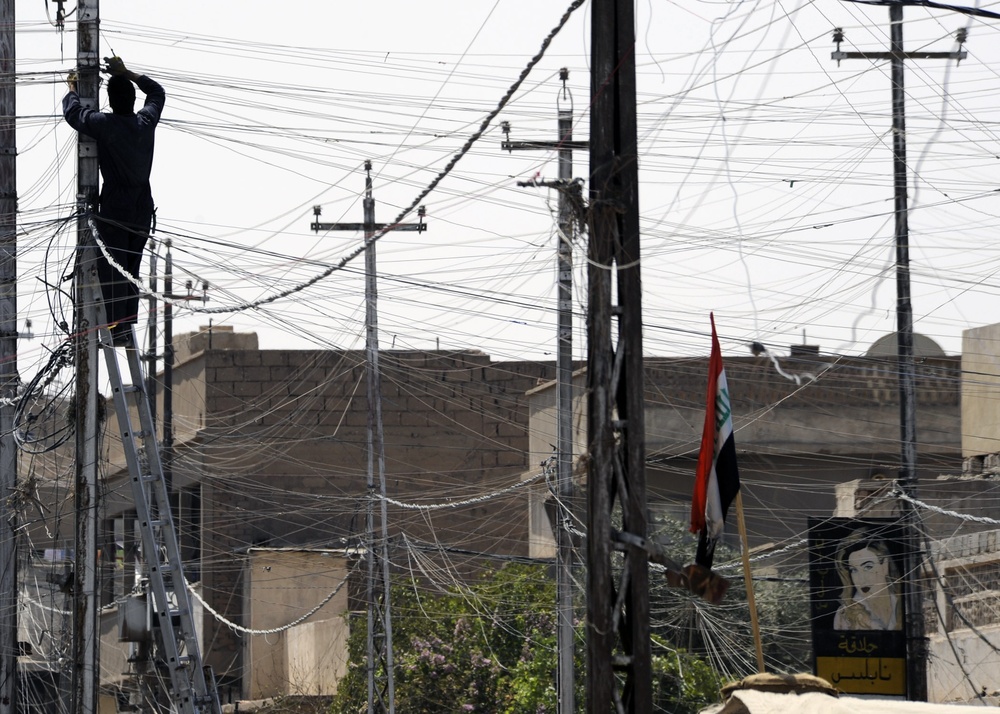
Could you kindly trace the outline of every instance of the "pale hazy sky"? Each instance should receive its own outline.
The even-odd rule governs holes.
[[[374,162],[377,220],[389,221],[431,181],[504,94],[570,2],[516,0],[384,0],[297,3],[105,0],[101,3],[102,51],[161,81],[168,94],[152,177],[161,238],[172,237],[177,286],[189,275],[211,282],[209,308],[234,307],[304,282],[360,245],[361,235],[310,233],[313,204],[322,205],[324,221],[362,221],[363,161]],[[724,353],[744,355],[753,339],[783,351],[806,336],[825,352],[857,354],[895,327],[889,81],[887,63],[830,60],[833,27],[845,27],[845,50],[886,48],[889,10],[838,1],[676,2],[645,0],[636,4],[646,352],[654,355],[707,354],[708,312],[714,309]],[[497,124],[427,199],[429,232],[388,234],[379,244],[381,346],[483,349],[498,359],[553,358],[556,195],[515,186],[518,180],[557,175],[553,153],[504,154]],[[917,8],[905,9],[907,49],[952,50],[954,31],[969,27],[966,62],[920,61],[906,65],[915,328],[957,354],[963,329],[996,321],[1000,304],[1000,22]],[[72,16],[61,33],[47,22],[44,3],[17,1],[19,197],[21,213],[20,314],[33,320],[36,339],[19,344],[22,372],[31,374],[55,341],[49,309],[67,310],[65,299],[47,296],[43,281],[57,285],[76,239],[57,222],[70,214],[75,190],[74,132],[59,117],[63,73],[74,65],[76,40]],[[362,347],[364,338],[363,259],[314,286],[259,310],[211,315],[213,322],[260,333],[262,347]],[[579,9],[500,117],[513,125],[512,139],[554,139],[559,67],[569,67],[577,138],[587,138],[589,3]],[[577,244],[577,355],[583,355],[583,238]],[[175,334],[207,323],[210,316],[179,313]],[[577,153],[574,174],[586,177],[587,155]]]

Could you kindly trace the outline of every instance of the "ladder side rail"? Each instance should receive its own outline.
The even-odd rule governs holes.
[[[199,714],[194,707],[197,695],[208,690],[197,691],[189,669],[197,669],[200,674],[200,661],[195,668],[186,667],[183,662],[171,619],[166,584],[163,577],[159,549],[153,525],[153,520],[137,453],[128,402],[112,340],[110,329],[104,324],[99,329],[102,346],[105,350],[105,354],[126,462],[128,468],[136,513],[139,521],[143,547],[150,562],[149,577],[163,645],[167,659],[176,701],[184,714]]]
[[[194,625],[192,604],[184,573],[179,542],[166,487],[153,419],[145,389],[145,381],[137,350],[127,350],[127,357],[133,383],[136,387],[136,406],[144,436],[143,443],[150,473],[156,477],[150,484],[159,512],[160,534],[163,545],[167,552],[166,566],[169,571],[188,655],[193,660],[197,659],[198,671],[194,676],[200,692],[208,692],[207,683],[203,683],[203,675],[200,670],[200,649]]]
[[[208,704],[213,714],[221,714],[221,705],[211,669],[204,666],[194,618],[193,604],[184,573],[178,534],[170,505],[155,426],[146,386],[148,382],[144,373],[138,350],[130,349],[126,353],[132,384],[136,386],[136,406],[144,436],[143,445],[150,473],[156,476],[151,485],[158,506],[161,525],[160,536],[167,553],[172,588],[177,608],[194,690],[200,704]],[[137,344],[134,326],[130,326],[132,344]]]

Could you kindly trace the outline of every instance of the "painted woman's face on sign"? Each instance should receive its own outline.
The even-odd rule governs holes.
[[[863,548],[848,554],[848,568],[852,582],[861,597],[877,594],[888,586],[888,559],[881,556],[870,548]]]
[[[837,555],[837,567],[842,585],[840,604],[835,614],[833,628],[837,630],[899,630],[902,624],[902,602],[893,569],[890,552],[885,542],[868,538],[864,532],[857,532],[848,539]]]

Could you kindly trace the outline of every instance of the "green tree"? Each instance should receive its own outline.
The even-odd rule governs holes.
[[[487,572],[472,585],[437,594],[429,594],[414,582],[392,588],[396,710],[410,714],[441,714],[457,712],[489,712],[493,714],[553,714],[556,710],[555,674],[557,663],[554,583],[544,566],[510,564],[501,569]],[[656,711],[691,714],[718,698],[719,679],[706,662],[660,641],[653,663]],[[331,707],[332,714],[355,714],[366,711],[366,628],[362,617],[355,621],[349,644],[350,666]],[[577,700],[584,701],[584,635],[581,627],[577,633]]]
[[[656,711],[678,714],[695,714],[708,705],[718,701],[721,684],[720,677],[707,661],[678,649],[674,649],[666,643],[653,638],[654,650],[663,654],[654,654],[652,663],[653,677],[653,695]]]

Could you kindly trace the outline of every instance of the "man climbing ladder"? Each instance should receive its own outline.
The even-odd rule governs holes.
[[[103,348],[145,561],[146,590],[142,601],[150,607],[150,631],[139,636],[154,643],[155,672],[142,671],[143,676],[151,675],[161,687],[175,714],[222,714],[211,670],[202,666],[195,615],[186,582],[153,417],[139,354],[133,343],[140,288],[127,277],[137,280],[142,253],[152,223],[153,205],[149,183],[153,154],[154,133],[165,101],[163,89],[154,80],[129,71],[119,57],[106,58],[110,114],[84,107],[77,93],[75,77],[69,77],[70,91],[63,101],[64,119],[80,133],[97,141],[97,161],[104,180],[92,226],[108,253],[96,260],[105,309],[98,308],[96,335],[84,331],[89,346]],[[80,304],[101,301],[88,277]],[[129,381],[125,381],[114,346],[134,347],[125,351]],[[135,82],[147,94],[143,109],[134,114]],[[83,190],[89,194],[96,183],[92,160],[89,167],[92,178]],[[78,379],[85,383],[90,405],[97,387]],[[89,358],[84,357],[85,373],[94,374]],[[97,679],[95,666],[91,666],[85,679]],[[98,659],[88,651],[88,664]],[[95,711],[89,700],[85,711]],[[87,454],[87,447],[78,450],[78,454]],[[92,685],[81,697],[91,695]]]
[[[122,267],[128,275],[137,280],[144,247],[151,227],[154,207],[149,180],[153,161],[155,131],[165,102],[164,89],[148,76],[129,71],[120,57],[105,58],[105,70],[110,76],[107,89],[111,112],[102,112],[84,107],[77,93],[75,75],[68,78],[70,91],[63,100],[64,118],[75,129],[97,141],[100,171],[103,179],[96,219],[99,235],[113,261]],[[129,346],[138,311],[139,289],[102,256],[98,259],[98,274],[102,287],[108,323],[113,326],[112,332],[115,346]],[[135,93],[133,82],[145,93],[144,107],[134,113]]]

